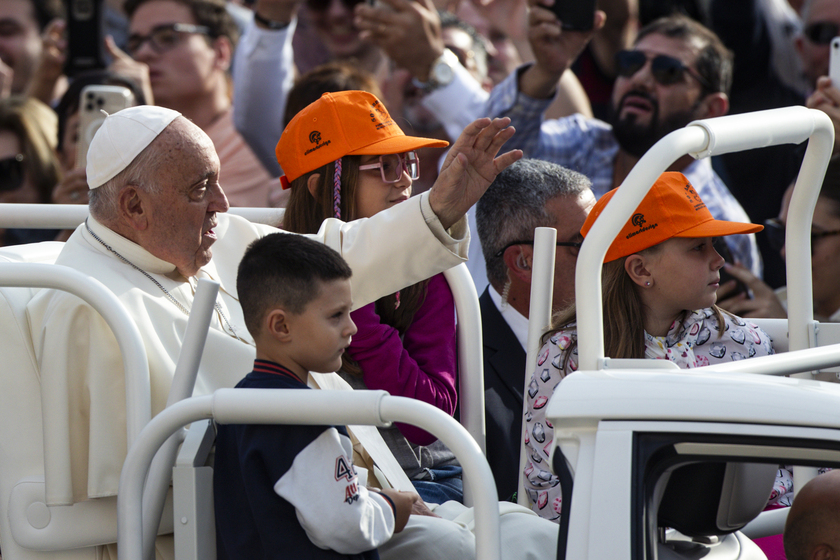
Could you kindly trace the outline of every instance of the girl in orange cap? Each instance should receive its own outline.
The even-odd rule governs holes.
[[[415,150],[424,147],[444,147],[448,142],[432,139],[405,136],[376,97],[366,92],[351,91],[327,94],[297,114],[287,127],[277,146],[278,160],[286,174],[282,183],[292,189],[283,224],[284,229],[299,233],[316,233],[325,219],[335,217],[348,221],[372,216],[411,197],[412,180],[419,178],[419,161]],[[417,398],[453,415],[457,401],[456,387],[457,367],[454,300],[444,276],[440,274],[354,311],[351,316],[359,329],[344,357],[340,375],[354,388],[388,390],[389,394]],[[461,469],[450,450],[426,432],[414,427],[399,424],[382,432],[387,443],[425,502],[434,503],[463,499]]]
[[[712,246],[713,237],[753,233],[763,229],[760,225],[715,220],[684,175],[673,171],[661,175],[607,251],[602,273],[605,344],[605,355],[612,358],[645,358],[670,360],[684,369],[772,354],[772,342],[766,333],[755,325],[720,310],[714,305],[724,260]],[[526,396],[526,445],[528,449],[525,486],[536,513],[548,519],[559,520],[561,499],[557,478],[546,469],[554,431],[546,421],[544,408],[558,383],[577,368],[576,310],[573,304],[553,317],[551,330],[546,334]],[[580,232],[585,236],[617,190],[605,194],[596,204]]]

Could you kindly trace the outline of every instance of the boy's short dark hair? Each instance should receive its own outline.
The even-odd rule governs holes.
[[[250,244],[238,267],[237,290],[247,328],[254,338],[259,334],[262,319],[271,308],[281,307],[294,314],[300,314],[309,303],[317,297],[321,288],[320,283],[335,280],[345,280],[351,277],[352,271],[344,259],[334,250],[320,243],[302,236],[288,233],[274,233],[257,240]]]

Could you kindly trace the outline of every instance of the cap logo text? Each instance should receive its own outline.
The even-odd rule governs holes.
[[[629,239],[641,233],[658,227],[658,223],[651,224],[646,226],[644,225],[647,223],[642,213],[637,213],[632,216],[631,220],[631,224],[639,229],[635,231],[631,232],[626,235],[626,239]]]
[[[330,145],[331,141],[329,139],[325,142],[321,143],[321,133],[318,131],[312,131],[309,135],[310,142],[317,145],[305,151],[303,155],[308,155],[313,152],[319,149]]]

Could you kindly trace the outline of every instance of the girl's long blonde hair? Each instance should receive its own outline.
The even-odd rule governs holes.
[[[639,288],[625,271],[625,257],[604,264],[602,271],[602,290],[604,341],[605,356],[616,359],[631,358],[645,358],[644,306],[638,292]],[[549,330],[542,338],[543,343],[555,333],[573,327],[576,322],[576,304],[572,303],[554,314]],[[565,369],[569,359],[577,344],[577,338],[565,352],[561,369]],[[719,326],[724,324],[723,311],[714,304],[712,308]],[[677,320],[682,324],[686,319],[692,310],[684,310]],[[647,254],[657,251],[661,245],[657,245],[640,252],[640,254]],[[724,329],[720,329],[718,337],[722,336]]]

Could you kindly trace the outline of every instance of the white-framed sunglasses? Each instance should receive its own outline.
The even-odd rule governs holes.
[[[405,170],[409,177],[413,180],[419,179],[419,157],[415,151],[411,151],[401,154],[396,154],[380,155],[378,162],[359,166],[360,171],[379,168],[382,180],[387,183],[396,183],[401,179],[403,170]]]

